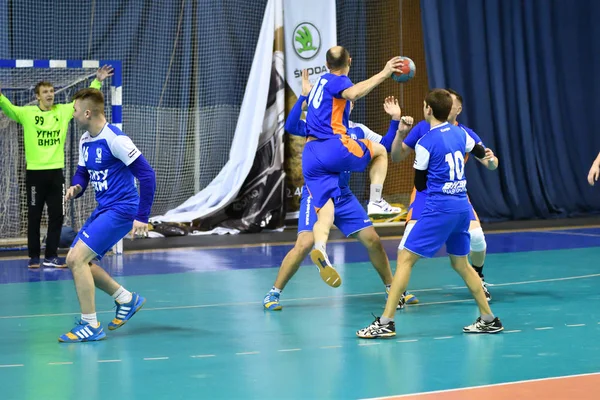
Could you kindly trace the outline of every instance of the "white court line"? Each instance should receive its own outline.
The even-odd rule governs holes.
[[[398,340],[395,342],[400,343],[407,343],[418,342],[418,339],[410,339],[408,340]]]
[[[379,345],[382,343],[378,342],[362,342],[357,345],[362,346],[372,346]]]
[[[72,362],[49,362],[48,365],[71,365],[74,363]]]
[[[507,330],[503,331],[503,333],[517,333],[522,331],[520,330]]]
[[[112,360],[99,360],[96,362],[101,363],[114,363],[123,361],[119,359],[116,359]]]
[[[536,330],[551,330],[555,328],[553,327],[541,327],[537,328],[533,328]]]
[[[259,352],[257,351],[253,351],[249,352],[244,352],[234,353],[237,355],[252,355],[259,354]]]
[[[600,375],[600,372],[593,372],[595,373],[590,373],[552,377],[517,381],[493,384],[461,388],[457,388],[434,391],[400,395],[396,396],[389,396],[373,398],[366,398],[361,400],[384,400],[399,399],[409,397],[430,395],[432,394],[447,393],[477,389],[481,388],[485,388],[520,384],[525,383],[546,381],[579,377]]]
[[[331,346],[321,346],[320,349],[329,349],[340,348],[343,346],[339,345],[333,345]]]
[[[5,365],[0,365],[0,368],[7,368],[20,367],[24,367],[24,364],[7,364]]]
[[[143,358],[144,361],[148,361],[163,360],[167,360],[170,358],[168,357],[149,357],[147,358]]]
[[[262,301],[256,302],[223,303],[191,305],[185,306],[155,307],[155,308],[150,307],[144,308],[144,312],[151,311],[172,310],[195,309],[219,307],[251,306],[262,305]],[[494,284],[495,287],[520,285],[529,284],[550,282],[565,281],[590,278],[600,277],[600,273],[594,274],[537,280],[510,282],[506,283]],[[384,294],[384,292],[373,292],[369,293],[351,294],[335,296],[296,298],[284,299],[287,302],[326,300],[360,297],[365,297]],[[79,311],[70,313],[38,314],[10,316],[0,316],[0,319],[38,318],[80,315]],[[467,302],[475,301],[472,299],[463,299],[461,300],[453,300],[434,302],[426,302],[410,305],[410,307]],[[410,291],[416,293],[431,291],[436,291],[460,289],[466,289],[466,287],[454,287],[450,288],[435,288],[412,290]],[[97,313],[114,313],[114,309],[105,311],[97,311]]]
[[[277,351],[279,352],[291,352],[300,351],[303,349],[297,348],[294,348],[290,349],[281,349]]]
[[[194,358],[205,358],[216,357],[216,355],[212,354],[206,354],[202,355],[192,355],[189,357]]]
[[[453,338],[453,336],[445,336],[443,337],[438,337],[432,338],[435,340],[444,340]]]
[[[586,324],[582,324],[584,323],[580,324],[568,324],[565,326],[570,327],[577,327],[586,326]]]

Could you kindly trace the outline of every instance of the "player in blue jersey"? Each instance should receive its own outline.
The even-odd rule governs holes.
[[[446,122],[452,107],[452,99],[450,93],[443,89],[435,89],[426,96],[424,103],[424,115],[431,128],[417,143],[415,149],[415,186],[419,192],[428,189],[424,208],[405,244],[403,249],[399,251],[396,271],[383,315],[365,328],[357,331],[357,336],[363,338],[391,337],[396,335],[394,319],[396,308],[393,301],[398,301],[408,284],[413,266],[422,257],[430,258],[445,244],[454,270],[461,276],[475,299],[481,315],[474,323],[463,328],[464,333],[497,333],[504,329],[499,319],[492,313],[485,295],[477,272],[469,265],[468,258],[470,247],[469,227],[471,212],[471,207],[467,197],[464,170],[464,155],[470,151],[477,158],[486,159],[485,148],[477,143],[462,129]]]
[[[473,268],[477,271],[482,281],[482,285],[487,298],[491,301],[491,295],[489,291],[488,286],[484,279],[483,270],[487,247],[484,234],[477,214],[473,208],[471,208],[471,220],[469,230],[471,241],[471,250],[470,255]],[[413,127],[401,144],[399,140],[395,141],[392,152],[392,159],[395,161],[401,161],[407,157],[414,149],[418,140],[426,134],[430,129],[429,124],[425,121],[421,121]],[[419,192],[415,189],[413,189],[403,237],[399,249],[402,249],[415,223],[419,219],[425,203],[426,191]],[[485,147],[479,136],[470,128],[457,122],[457,117],[461,114],[463,102],[462,96],[452,89],[446,89],[450,93],[453,100],[453,106],[448,118],[448,122],[459,127],[468,133],[471,138],[477,143]],[[486,158],[477,160],[490,170],[495,170],[498,166],[498,160],[491,150],[486,148]],[[465,163],[469,156],[465,155]]]
[[[302,154],[302,165],[304,181],[317,215],[317,221],[313,228],[315,245],[310,254],[313,262],[321,271],[322,275],[330,276],[332,282],[338,275],[329,261],[326,252],[326,244],[335,216],[335,199],[340,197],[342,193],[339,184],[340,173],[347,171],[363,171],[371,162],[370,173],[371,184],[378,185],[375,201],[380,203],[382,189],[387,171],[388,156],[385,147],[367,139],[353,140],[348,133],[348,118],[350,110],[350,102],[360,99],[388,78],[395,72],[399,72],[403,65],[401,57],[396,57],[389,61],[381,72],[367,80],[354,85],[347,76],[350,69],[351,59],[347,50],[339,45],[328,50],[326,57],[326,63],[330,72],[321,76],[312,89],[307,100],[307,114],[306,119],[307,141]],[[381,201],[381,208],[386,206]]]
[[[392,279],[392,274],[388,258],[382,245],[380,239],[363,207],[350,190],[349,186],[350,172],[345,172],[340,175],[339,185],[343,193],[336,201],[335,216],[334,223],[347,237],[354,236],[366,247],[372,264],[386,287],[386,296]],[[293,249],[287,254],[283,260],[273,287],[266,295],[263,300],[263,305],[265,309],[274,311],[281,310],[280,299],[281,292],[300,267],[300,263],[306,258],[314,243],[312,229],[317,218],[315,210],[311,205],[312,200],[303,187],[298,220],[298,236]],[[389,129],[386,135],[382,137],[363,125],[350,122],[349,134],[354,140],[365,138],[381,144],[389,150],[398,130],[402,135],[412,127],[412,118],[406,116],[400,125],[401,111],[396,100],[392,97],[387,97],[384,103],[384,109],[392,118]],[[286,121],[285,130],[292,135],[306,137],[306,123],[301,120],[302,106],[311,88],[306,69],[303,73],[302,94],[290,112]],[[418,299],[412,293],[404,293],[397,307],[402,308],[405,302],[412,304],[417,303]],[[332,280],[330,275],[323,278],[331,280],[327,284],[336,285],[342,282],[339,275]]]
[[[65,197],[67,200],[81,196],[89,183],[94,188],[98,205],[77,235],[67,256],[67,266],[72,272],[82,314],[81,318],[74,328],[58,338],[60,342],[74,342],[97,341],[105,338],[106,334],[97,319],[95,307],[95,286],[112,296],[116,304],[116,316],[107,326],[111,330],[121,327],[144,305],[145,298],[136,293],[129,292],[115,281],[99,266],[92,262],[99,259],[133,229],[133,235],[145,235],[156,184],[154,171],[129,137],[125,136],[118,127],[107,123],[104,113],[104,99],[101,91],[94,89],[83,89],[74,95],[74,118],[86,131],[81,138],[79,164]],[[138,178],[140,189],[139,196],[134,178]]]

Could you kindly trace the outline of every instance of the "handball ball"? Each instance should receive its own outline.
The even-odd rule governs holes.
[[[415,63],[410,58],[406,57],[402,57],[403,62],[402,73],[393,73],[392,78],[396,81],[401,83],[406,82],[414,77],[416,70]]]

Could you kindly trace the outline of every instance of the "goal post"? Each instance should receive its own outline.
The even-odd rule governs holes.
[[[49,81],[55,88],[55,103],[68,103],[76,91],[89,86],[99,68],[105,65],[114,67],[114,75],[103,82],[102,90],[109,105],[106,110],[107,119],[122,130],[123,116],[122,107],[123,65],[121,60],[48,60],[0,59],[0,87],[3,93],[14,105],[21,106],[35,104],[34,86],[39,81]],[[24,159],[22,127],[0,112],[0,150],[3,154],[0,160],[0,184],[3,188],[0,198],[0,243],[16,244],[25,242],[27,222],[27,212],[24,177],[26,168]],[[65,204],[65,219],[77,231],[96,205],[92,191],[87,191],[77,204],[72,201]],[[71,121],[65,145],[65,179],[67,185],[77,166],[79,149],[77,144],[82,133],[75,122]],[[122,252],[122,241],[113,250],[117,253]],[[42,227],[48,221],[45,215],[42,221]]]

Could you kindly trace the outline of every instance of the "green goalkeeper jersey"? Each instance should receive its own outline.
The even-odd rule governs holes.
[[[64,168],[65,162],[64,146],[69,125],[74,113],[73,103],[61,104],[54,104],[51,110],[43,111],[37,105],[27,106],[15,106],[5,96],[0,94],[0,107],[7,116],[23,126],[26,163],[28,170],[39,170],[60,169]],[[102,85],[100,81],[94,79],[90,86],[91,88],[100,89]]]

